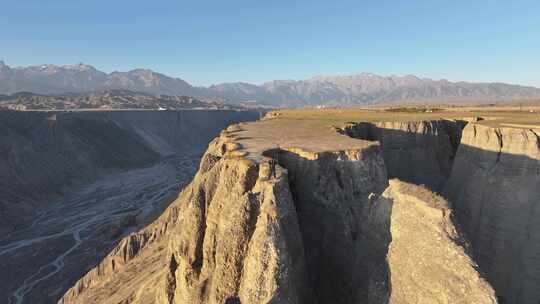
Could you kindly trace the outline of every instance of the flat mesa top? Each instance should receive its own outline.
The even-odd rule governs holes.
[[[230,130],[230,134],[236,143],[241,145],[241,151],[248,153],[248,158],[261,158],[264,151],[279,148],[298,148],[307,152],[317,153],[333,151],[358,150],[367,148],[378,144],[370,141],[355,139],[337,132],[337,128],[341,128],[350,122],[409,121],[416,121],[446,119],[469,120],[479,117],[485,119],[476,123],[494,127],[505,127],[523,129],[540,129],[540,112],[446,110],[428,113],[424,112],[392,112],[381,110],[340,109],[305,109],[301,110],[281,110],[270,113],[266,120],[250,123],[244,123],[236,130]]]
[[[461,108],[445,108],[436,110],[432,112],[415,111],[392,111],[389,109],[311,109],[289,110],[280,110],[277,118],[284,120],[315,120],[322,124],[327,124],[342,125],[348,122],[367,122],[390,121],[415,121],[445,119],[471,119],[477,117],[485,119],[477,123],[494,127],[498,127],[513,126],[519,128],[521,124],[524,126],[520,128],[540,128],[540,106],[530,107],[520,109],[519,107]]]
[[[319,125],[313,121],[301,121],[291,120],[271,119],[253,123],[246,123],[241,125],[241,130],[235,133],[235,142],[240,143],[246,153],[247,151],[251,157],[256,157],[265,151],[278,148],[297,148],[307,152],[317,153],[333,151],[358,150],[366,148],[377,144],[378,143],[356,139],[341,134],[331,125]]]

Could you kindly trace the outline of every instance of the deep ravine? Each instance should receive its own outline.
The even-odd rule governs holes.
[[[65,291],[115,247],[122,238],[153,221],[175,198],[197,171],[197,164],[209,141],[230,123],[259,119],[258,111],[188,111],[20,112],[0,110],[0,303],[55,303]]]
[[[266,119],[258,122],[231,125],[210,143],[193,179],[160,216],[144,227],[122,230],[123,239],[65,293],[59,302],[66,303],[319,303],[407,303],[434,300],[451,303],[486,303],[537,304],[540,298],[537,286],[540,281],[540,222],[536,205],[540,198],[540,145],[537,131],[523,128],[493,127],[476,119],[445,119],[418,121],[357,122],[313,132],[310,124],[299,121],[284,130],[279,120]],[[185,142],[178,137],[189,132],[182,114],[155,122],[141,114],[130,117],[119,115],[112,117],[116,125],[146,143],[150,150],[160,155],[170,155],[174,149],[198,143],[196,137]],[[64,265],[60,254],[40,266],[44,276]],[[28,223],[29,229],[45,226],[48,213],[38,213],[37,220]],[[76,226],[70,227],[64,241],[81,248],[73,238]],[[13,301],[33,283],[29,281],[13,294]],[[157,195],[136,197],[141,202],[163,198]],[[103,192],[99,199],[106,199],[114,188]],[[6,251],[17,243],[1,247]],[[57,128],[54,137],[62,135]]]
[[[534,254],[540,252],[531,244],[521,242],[518,235],[512,243],[523,255],[508,255],[494,247],[491,256],[506,263],[493,263],[481,256],[486,242],[494,245],[494,237],[511,235],[520,224],[529,227],[519,233],[534,239],[534,231],[525,231],[536,224],[532,215],[513,226],[508,226],[522,209],[501,208],[493,197],[483,202],[480,193],[493,183],[509,193],[493,191],[501,202],[516,196],[527,205],[528,212],[535,212],[538,156],[537,137],[525,130],[487,127],[478,123],[459,120],[437,120],[400,123],[349,124],[341,129],[341,134],[308,134],[299,127],[288,129],[286,137],[269,121],[231,126],[211,143],[192,182],[162,216],[146,229],[132,235],[74,286],[62,299],[63,303],[125,302],[130,303],[333,303],[408,303],[408,298],[418,301],[435,297],[455,303],[496,303],[493,291],[484,279],[494,286],[499,300],[505,303],[535,303],[535,291],[526,284],[501,286],[497,282],[508,265],[528,265],[529,270],[521,270],[534,281]],[[480,220],[468,214],[476,201],[485,207]],[[489,176],[477,179],[484,185],[459,185],[459,180],[481,177],[485,169]],[[407,238],[398,231],[422,231],[417,237]],[[511,192],[508,176],[515,176],[516,186],[517,192]],[[480,231],[494,226],[500,220],[500,228],[486,234]],[[516,155],[527,156],[521,160],[512,161]],[[427,221],[408,221],[423,216]],[[111,297],[113,285],[119,290]],[[473,243],[471,252],[466,237]],[[417,282],[418,276],[427,278]]]
[[[533,129],[522,129],[487,126],[473,122],[442,120],[443,121],[391,122],[351,124],[343,128],[344,133],[357,138],[380,141],[389,175],[418,185],[423,184],[444,196],[451,204],[457,222],[471,242],[473,257],[494,288],[501,303],[526,304],[537,304],[540,299],[538,287],[540,283],[540,240],[537,204],[540,200],[540,140]]]

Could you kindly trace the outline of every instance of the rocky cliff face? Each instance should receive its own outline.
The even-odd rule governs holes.
[[[201,171],[190,188],[184,193],[186,199],[181,208],[177,228],[169,240],[170,259],[177,265],[169,274],[174,284],[169,285],[169,298],[175,303],[263,303],[271,301],[281,302],[285,301],[302,302],[309,296],[305,277],[306,271],[299,228],[290,191],[288,191],[286,175],[278,169],[272,177],[270,172],[254,162],[218,154],[209,154],[201,165]],[[218,149],[228,149],[222,143],[218,143]],[[216,156],[221,158],[215,163]]]
[[[161,259],[168,262],[161,270],[159,289],[154,290],[153,296],[142,298],[139,291],[151,278],[147,272],[138,273],[144,281],[131,289],[122,300],[131,303],[237,303],[241,301],[247,303],[260,303],[290,299],[293,303],[303,302],[309,295],[307,291],[305,262],[300,233],[291,194],[287,186],[287,177],[281,169],[270,172],[269,164],[260,164],[238,156],[233,150],[236,146],[228,142],[226,135],[213,143],[201,162],[200,169],[195,178],[157,223],[129,238],[144,239],[157,227],[167,227],[169,232],[157,241],[167,246],[167,252],[162,254]],[[93,298],[108,300],[101,296],[103,281],[109,279],[113,282],[118,279],[112,271],[99,271],[115,264],[117,259],[124,261],[123,249],[112,251],[107,259],[69,291],[63,299],[62,303],[93,302]],[[140,247],[135,251],[143,253],[132,260],[134,265],[147,255],[152,255],[151,245],[140,251]],[[124,241],[122,248],[126,248],[128,241]]]
[[[516,303],[535,304],[540,301],[540,263],[538,259],[540,255],[540,226],[538,206],[540,199],[540,142],[538,129],[493,128],[477,124],[469,124],[464,130],[460,146],[458,150],[452,173],[444,192],[452,203],[457,217],[472,243],[475,255],[480,266],[487,274],[500,299],[506,303]]]
[[[389,177],[395,177],[417,184],[424,184],[430,188],[442,192],[451,203],[457,219],[472,242],[473,255],[495,289],[500,300],[505,303],[538,303],[540,295],[536,288],[540,275],[536,258],[540,252],[535,232],[536,205],[540,197],[537,189],[540,184],[539,174],[540,158],[538,130],[503,127],[496,128],[477,123],[470,123],[463,129],[465,121],[438,121],[416,122],[384,122],[349,124],[342,131],[353,137],[380,141]]]
[[[164,258],[170,266],[162,278],[164,286],[154,299],[170,303],[308,303],[314,301],[329,303],[341,298],[344,304],[360,296],[360,290],[350,282],[359,274],[355,271],[359,256],[360,224],[369,193],[382,190],[386,182],[384,166],[378,152],[356,150],[318,154],[300,150],[286,151],[270,151],[269,156],[278,158],[281,165],[272,165],[270,161],[262,161],[243,157],[236,144],[225,134],[212,144],[203,159],[199,172],[190,186],[185,189],[171,209],[178,208],[179,217],[167,224],[172,227],[167,238],[168,252]],[[93,271],[64,297],[65,303],[83,297],[87,288],[100,282],[95,275],[100,271]],[[110,265],[121,250],[117,250],[103,263]],[[336,216],[324,217],[329,210],[334,210]],[[303,197],[304,191],[313,191],[313,196]],[[289,167],[288,172],[281,166]]]
[[[368,232],[363,230],[369,194],[382,192],[387,185],[387,179],[384,164],[377,145],[369,148],[321,153],[311,153],[298,149],[286,149],[271,151],[268,154],[278,161],[279,165],[287,169],[289,180],[289,186],[293,195],[294,202],[301,231],[308,272],[310,291],[319,303],[354,303],[362,300],[365,296],[364,291],[356,284],[363,281],[361,257],[366,249],[360,242],[363,235]]]
[[[434,190],[440,190],[450,175],[457,148],[461,139],[461,132],[466,122],[455,120],[434,120],[428,121],[388,122],[358,123],[351,123],[343,128],[342,132],[354,138],[376,141],[381,143],[384,159],[389,177],[396,178],[416,184],[423,184]]]
[[[289,129],[285,139],[271,121],[231,126],[212,142],[193,181],[158,221],[124,240],[102,263],[83,278],[62,298],[61,303],[363,303],[385,303],[390,298],[392,303],[410,303],[409,295],[417,286],[419,277],[436,268],[442,273],[429,273],[431,282],[423,282],[421,299],[431,296],[455,303],[494,303],[493,291],[479,276],[465,250],[451,240],[459,236],[450,221],[450,213],[443,199],[410,198],[406,189],[393,185],[379,200],[375,199],[388,185],[383,154],[378,143],[359,140],[335,133],[313,135],[298,127]],[[413,237],[418,230],[426,233],[419,239]],[[330,136],[332,140],[321,142],[320,137]],[[397,293],[389,293],[395,284]],[[389,214],[394,205],[397,212]]]

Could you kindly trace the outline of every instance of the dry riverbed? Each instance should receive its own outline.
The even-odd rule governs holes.
[[[0,303],[53,303],[80,277],[97,263],[125,235],[140,228],[160,214],[165,207],[175,198],[183,186],[190,181],[197,169],[199,156],[167,157],[155,166],[108,175],[91,184],[70,192],[63,199],[52,202],[42,202],[45,207],[28,227],[6,236],[0,237]]]

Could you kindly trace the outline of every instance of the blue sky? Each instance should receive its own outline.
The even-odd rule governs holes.
[[[12,66],[40,65],[44,63],[63,64],[86,63],[108,72],[143,67],[181,78],[195,85],[237,81],[260,83],[274,79],[302,79],[317,75],[334,75],[370,72],[381,74],[412,74],[439,79],[475,81],[495,81],[540,86],[540,1],[436,0],[329,1],[261,0],[243,1],[232,0],[210,1],[66,0],[0,0],[0,59]]]

